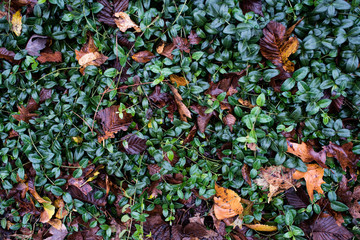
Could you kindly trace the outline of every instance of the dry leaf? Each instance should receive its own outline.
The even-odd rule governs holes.
[[[13,14],[11,22],[12,24],[12,31],[14,32],[16,36],[20,36],[21,35],[22,25],[22,21],[21,21],[22,19],[21,10],[19,10],[14,14]]]
[[[33,180],[31,178],[28,183],[29,190],[30,192],[36,200],[40,203],[50,203],[52,202],[41,197],[40,196],[36,191]]]
[[[315,160],[318,164],[324,168],[327,168],[326,163],[325,165],[326,159],[326,155],[324,150],[317,152],[313,149],[312,145],[309,143],[302,142],[301,144],[290,142],[291,139],[287,139],[287,143],[288,147],[287,152],[295,155],[299,157],[303,162],[308,163],[309,163]]]
[[[126,153],[135,155],[136,154],[140,154],[145,151],[147,147],[146,144],[147,140],[139,137],[134,134],[129,134],[121,138],[122,142],[126,140],[128,144],[128,147],[126,148],[121,145],[122,146],[121,149],[123,149]]]
[[[136,32],[141,32],[141,30],[139,26],[133,22],[127,13],[123,12],[118,12],[114,14],[115,18],[114,20],[117,26],[121,32],[125,32],[126,30],[130,28],[134,28]]]
[[[256,107],[256,105],[252,105],[250,101],[241,99],[240,97],[238,100],[238,101],[241,105],[245,107],[252,108]]]
[[[262,224],[243,224],[247,227],[254,230],[259,231],[266,232],[270,232],[277,231],[277,226],[266,225]]]
[[[171,85],[169,83],[168,85],[173,93],[174,95],[175,101],[178,107],[178,110],[180,115],[180,119],[183,121],[187,122],[187,118],[190,118],[191,120],[191,113],[184,103],[182,102],[182,98],[177,89]]]
[[[243,207],[241,203],[241,199],[238,195],[238,194],[233,191],[229,189],[224,188],[220,186],[215,183],[215,187],[216,193],[214,197],[214,211],[216,218],[220,220],[238,215],[242,214],[243,212]]]
[[[252,184],[250,174],[250,169],[249,165],[245,164],[244,164],[241,170],[242,176],[245,181],[251,186],[252,186]]]
[[[7,17],[8,17],[8,13],[6,12],[0,11],[0,18]]]
[[[91,65],[98,66],[102,65],[108,58],[108,57],[98,52],[98,48],[95,46],[94,41],[90,35],[87,45],[86,43],[80,50],[81,51],[75,50],[76,55],[76,59],[78,60],[80,67],[81,65],[80,72],[84,75],[85,73],[84,71],[86,67]]]
[[[199,104],[194,104],[196,105],[192,105],[191,108],[193,110],[197,113],[198,113],[197,122],[198,127],[200,132],[204,133],[207,125],[212,117],[216,115],[215,111],[213,111],[210,113],[205,113],[205,112],[207,109],[207,107],[198,105]]]
[[[192,141],[194,138],[196,134],[197,130],[197,126],[195,124],[191,129],[189,133],[186,137],[183,142],[183,146],[184,145]]]
[[[353,235],[352,233],[347,230],[344,226],[338,226],[334,218],[327,214],[323,213],[319,216],[313,216],[316,217],[315,222],[310,226],[311,230],[312,239],[315,240],[343,240],[352,239]]]
[[[0,50],[0,59],[2,58],[6,60],[15,64],[17,64],[21,61],[20,60],[16,60],[14,59],[15,55],[16,54],[12,51],[10,51],[3,47],[1,47]]]
[[[150,61],[156,56],[151,52],[147,50],[146,51],[142,51],[137,53],[132,56],[132,59],[136,61],[137,62],[142,63],[146,63]]]
[[[304,178],[306,182],[306,185],[307,191],[312,202],[314,199],[313,191],[316,190],[316,191],[321,194],[325,194],[321,188],[321,184],[326,182],[323,181],[324,169],[318,165],[316,164],[307,164],[307,171],[305,172],[301,172],[297,170],[296,171],[293,175],[294,180],[295,179],[299,179]]]
[[[198,36],[194,30],[191,30],[189,37],[188,35],[189,42],[190,44],[195,45],[196,45],[200,43],[202,39]]]
[[[174,43],[167,44],[164,42],[162,42],[156,49],[157,53],[166,57],[172,60],[173,58],[172,51],[176,48]]]
[[[51,62],[62,62],[62,56],[61,52],[57,51],[55,52],[46,52],[40,53],[40,55],[37,59],[40,63]]]
[[[33,35],[32,35],[30,39],[29,39],[25,48],[30,56],[40,56],[39,51],[43,50],[45,48],[48,41],[48,37],[35,34]]]
[[[57,219],[51,219],[51,220],[46,223],[48,223],[53,227],[58,230],[60,230],[62,226],[62,224],[61,220]]]
[[[51,227],[49,230],[49,233],[53,235],[52,236],[44,239],[45,240],[64,240],[68,233],[68,232],[65,225],[63,224],[62,223],[60,230],[56,229],[55,227]]]
[[[18,115],[16,114],[12,115],[12,117],[19,121],[23,121],[27,123],[29,123],[29,120],[33,118],[38,116],[38,114],[32,113],[30,113],[28,109],[23,106],[17,106],[18,109],[20,114]]]
[[[186,53],[190,53],[189,43],[187,39],[186,38],[176,37],[174,38],[173,39],[173,43],[177,49],[178,47],[178,49],[183,52],[184,50]]]
[[[173,84],[176,83],[178,87],[179,86],[185,86],[190,83],[185,79],[186,78],[182,76],[178,76],[174,74],[173,74],[171,75],[170,76],[170,80]]]
[[[269,197],[268,202],[270,202],[273,196],[275,196],[280,193],[290,188],[295,186],[296,182],[293,178],[293,174],[294,170],[292,169],[285,168],[284,166],[270,166],[272,167],[261,168],[260,171],[260,175],[259,173],[260,178],[254,180],[254,181],[258,186],[262,186],[264,191],[267,188],[269,188],[268,199]]]
[[[49,222],[52,217],[55,213],[55,208],[51,203],[50,199],[49,199],[46,197],[43,198],[48,201],[50,202],[46,202],[42,203],[44,208],[44,211],[41,213],[40,218],[40,222],[45,223]]]
[[[236,117],[235,116],[231,114],[227,114],[224,118],[223,116],[223,121],[229,128],[232,133],[233,128],[233,124],[234,125],[236,121]]]

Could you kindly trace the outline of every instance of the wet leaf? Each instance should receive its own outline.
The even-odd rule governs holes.
[[[315,222],[311,225],[312,235],[312,239],[317,240],[331,239],[334,240],[344,240],[351,239],[354,235],[346,229],[346,228],[342,226],[338,226],[334,218],[326,214],[322,214],[321,216],[316,218]]]
[[[233,126],[236,122],[236,120],[235,116],[231,114],[227,114],[224,118],[223,116],[223,121],[229,128],[232,133],[233,127]]]
[[[212,117],[216,115],[214,111],[213,111],[210,113],[205,113],[207,109],[207,107],[196,104],[197,105],[192,105],[191,108],[193,110],[198,114],[197,121],[197,125],[200,132],[204,133],[207,125]]]
[[[241,203],[241,199],[238,194],[233,191],[229,189],[224,188],[216,184],[215,185],[216,194],[214,197],[214,212],[217,219],[221,220],[223,219],[232,217],[243,213],[243,207]]]
[[[300,187],[301,188],[290,188],[290,189],[286,191],[285,195],[288,202],[288,203],[296,208],[305,208],[310,204],[307,193]]]
[[[242,0],[240,3],[240,7],[242,10],[244,14],[249,12],[251,11],[263,17],[262,6],[261,0]]]
[[[23,121],[27,123],[29,123],[29,120],[33,118],[38,116],[38,114],[32,113],[30,113],[28,109],[23,106],[17,106],[20,114],[18,115],[16,114],[12,115],[12,117],[19,121]]]
[[[254,230],[258,231],[267,232],[271,232],[276,231],[278,230],[277,226],[266,225],[262,224],[243,224],[247,227]]]
[[[177,105],[181,120],[187,122],[187,118],[191,118],[191,113],[184,103],[181,101],[183,100],[181,96],[176,88],[169,84],[168,85],[173,93],[174,94],[174,98]]]
[[[146,144],[147,139],[143,139],[139,137],[134,134],[129,134],[120,139],[123,141],[127,141],[128,145],[128,147],[127,148],[123,147],[124,151],[128,153],[129,154],[140,154],[144,151],[145,151],[147,147]]]
[[[252,186],[252,184],[250,174],[250,167],[246,164],[244,164],[241,170],[242,176],[245,181],[251,186]]]
[[[127,10],[129,4],[129,0],[114,0],[111,4],[109,1],[105,0],[99,0],[98,2],[102,4],[104,6],[101,11],[97,14],[98,20],[100,22],[102,22],[113,27],[116,27],[116,24],[114,20],[114,13],[117,12],[123,12]]]
[[[184,78],[186,77],[175,75],[176,74],[172,74],[171,76],[170,74],[170,80],[173,84],[176,83],[178,87],[179,86],[185,86],[190,83]]]
[[[17,64],[21,61],[18,60],[15,60],[14,57],[15,57],[15,53],[12,51],[10,51],[3,47],[1,47],[0,50],[0,59],[2,58],[12,63]]]
[[[202,39],[198,36],[194,30],[191,30],[190,35],[188,37],[189,43],[193,45],[196,45],[201,43]]]
[[[53,62],[62,62],[62,56],[61,52],[55,51],[57,52],[41,52],[39,57],[37,59],[40,63]]]
[[[173,37],[173,42],[174,46],[180,50],[182,52],[190,53],[189,43],[187,39],[186,38],[176,37],[174,39]]]
[[[187,136],[186,137],[183,142],[183,146],[184,145],[192,141],[194,138],[196,134],[197,130],[197,126],[195,125],[194,125]]]
[[[49,202],[46,202],[42,203],[44,208],[44,211],[41,213],[40,218],[40,222],[45,223],[49,222],[51,218],[52,218],[55,213],[55,208],[51,203],[50,199],[49,199],[45,197],[43,198]]]
[[[157,53],[166,57],[172,60],[173,59],[173,55],[172,52],[176,47],[174,43],[166,44],[168,43],[162,42],[156,49]]]
[[[325,165],[326,159],[326,154],[324,150],[317,152],[313,149],[312,144],[303,142],[300,144],[292,142],[291,143],[291,139],[287,139],[287,143],[288,147],[287,152],[295,155],[299,157],[303,162],[308,163],[309,163],[315,160],[318,164],[324,168],[327,168],[326,163]]]
[[[64,240],[66,237],[68,233],[68,232],[65,225],[63,224],[62,223],[60,230],[56,229],[55,227],[51,227],[49,230],[49,233],[53,235],[52,236],[44,239],[45,240]]]
[[[45,199],[41,197],[40,196],[37,192],[35,188],[34,183],[32,179],[30,179],[28,183],[29,191],[38,202],[44,204],[42,203],[47,203],[51,204],[51,201]]]
[[[325,183],[323,180],[324,173],[324,169],[318,165],[316,164],[307,164],[307,171],[305,172],[301,172],[297,170],[296,171],[293,175],[294,180],[295,179],[299,179],[304,178],[306,182],[306,185],[307,191],[312,202],[314,199],[313,190],[314,192],[314,190],[321,194],[325,194],[324,193],[321,187],[321,184]]]
[[[43,50],[46,46],[48,39],[48,37],[35,34],[33,35],[32,35],[30,39],[29,39],[25,48],[27,51],[29,55],[34,56],[40,56],[40,55],[39,51]]]
[[[141,32],[141,30],[139,26],[133,22],[127,13],[123,12],[117,12],[114,14],[115,18],[114,20],[117,26],[121,32],[125,32],[126,31],[130,28],[135,28],[133,29],[137,32]]]
[[[152,52],[145,50],[147,51],[142,51],[137,53],[132,56],[132,59],[136,61],[137,62],[142,63],[146,63],[152,60],[155,56]]]
[[[21,22],[22,18],[21,11],[19,10],[14,14],[13,14],[11,22],[12,24],[12,31],[16,34],[14,35],[19,36],[21,35],[22,25],[22,20]]]

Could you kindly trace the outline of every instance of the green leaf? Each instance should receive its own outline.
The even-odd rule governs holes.
[[[193,59],[197,61],[204,55],[204,52],[200,51],[196,52],[194,52],[192,56]]]
[[[299,69],[294,72],[292,78],[296,80],[296,81],[300,81],[304,79],[306,77],[310,70],[309,67],[303,67]]]
[[[290,79],[285,80],[281,87],[281,91],[286,91],[290,90],[295,86],[296,82],[293,78],[288,78]]]
[[[331,203],[331,208],[336,211],[341,212],[347,211],[349,208],[343,203],[338,201],[334,201],[332,202]]]
[[[105,70],[104,75],[107,77],[111,78],[116,76],[118,72],[117,69],[113,68],[108,68],[110,69]]]
[[[265,100],[265,95],[266,94],[262,93],[257,97],[256,102],[256,104],[261,107],[262,106],[265,104],[266,98]]]

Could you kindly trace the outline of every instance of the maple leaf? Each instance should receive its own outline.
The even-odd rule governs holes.
[[[262,6],[261,0],[242,0],[240,3],[240,7],[242,10],[244,15],[245,14],[249,12],[252,11],[257,14],[263,17]]]
[[[229,189],[224,188],[220,186],[215,183],[215,187],[216,193],[214,197],[214,211],[216,218],[220,220],[242,214],[243,212],[243,207],[241,203],[241,199],[238,194],[233,191]]]
[[[200,43],[202,39],[198,36],[194,30],[191,30],[191,31],[188,37],[189,41],[190,44],[195,45],[199,44]]]
[[[132,56],[132,59],[136,61],[137,62],[142,63],[146,63],[150,61],[156,56],[151,52],[147,50],[146,51],[142,51],[137,53]]]
[[[303,142],[301,144],[290,142],[291,139],[287,139],[287,146],[288,144],[287,152],[295,155],[299,157],[303,162],[308,163],[309,163],[315,160],[318,164],[324,168],[327,168],[326,163],[325,165],[326,159],[326,154],[324,150],[320,151],[321,152],[316,152],[311,145],[311,144]]]
[[[315,221],[311,226],[311,231],[312,239],[315,240],[322,240],[326,239],[337,240],[344,240],[351,239],[354,235],[345,228],[345,227],[337,225],[335,219],[327,214],[322,213],[319,218],[318,216]]]
[[[133,22],[127,13],[123,12],[117,12],[114,14],[115,18],[114,20],[116,24],[120,31],[124,32],[128,30],[126,29],[133,28],[134,28],[136,32],[141,32],[141,30],[139,26]]]
[[[156,49],[157,53],[166,57],[172,60],[173,58],[172,52],[176,47],[174,43],[167,44],[164,42],[162,42]]]
[[[296,183],[296,182],[293,177],[293,173],[294,171],[295,170],[286,168],[283,166],[269,166],[271,167],[261,168],[260,171],[260,175],[259,173],[260,178],[254,180],[254,182],[258,185],[263,187],[263,190],[269,188],[268,199],[268,203],[271,201],[272,197],[292,187],[295,187]]]
[[[84,76],[85,72],[84,71],[86,67],[91,65],[98,66],[102,65],[108,58],[108,57],[98,52],[98,48],[95,45],[93,38],[90,35],[89,38],[88,43],[83,46],[80,51],[76,50],[75,51],[76,55],[76,59],[78,60],[80,67],[81,65],[80,71]]]
[[[168,85],[173,93],[174,94],[174,98],[177,105],[181,120],[187,122],[187,118],[190,118],[191,120],[191,113],[184,103],[181,101],[183,100],[181,96],[176,88],[169,84]]]
[[[122,149],[129,154],[139,154],[146,150],[146,144],[147,140],[139,137],[134,134],[129,134],[121,138],[122,141],[127,141],[128,145],[126,149],[126,147],[122,147]]]
[[[20,36],[21,34],[22,27],[22,23],[21,21],[22,19],[21,10],[19,10],[14,14],[13,14],[11,22],[12,24],[12,30],[15,34],[16,36]]]
[[[186,38],[182,38],[177,36],[173,38],[173,43],[177,49],[178,47],[178,49],[183,52],[184,50],[186,53],[190,53],[189,43],[187,39]]]
[[[127,130],[132,121],[132,116],[124,111],[123,116],[122,120],[119,116],[118,109],[119,109],[119,105],[113,105],[113,106],[106,108],[102,110],[97,113],[95,119],[101,123],[103,132],[105,134],[98,136],[98,141],[101,142],[109,138],[115,138],[114,134],[120,131],[120,130],[125,131]]]
[[[307,191],[312,202],[314,198],[313,192],[314,190],[321,194],[325,194],[324,193],[321,187],[321,184],[325,183],[323,180],[324,170],[323,168],[316,164],[307,164],[307,171],[305,172],[301,172],[297,170],[295,171],[297,172],[293,173],[293,178],[295,179],[299,179],[304,178],[306,182],[306,185]]]
[[[25,49],[26,49],[28,54],[32,56],[40,56],[40,55],[39,51],[43,50],[45,48],[48,41],[48,37],[35,34],[33,35],[32,35],[28,41],[26,46]]]
[[[356,180],[357,176],[356,172],[357,168],[358,157],[354,154],[352,150],[353,146],[353,143],[351,142],[344,144],[341,146],[334,144],[331,141],[328,146],[323,147],[328,157],[335,157],[339,162],[343,170],[346,171],[348,166],[352,179]]]
[[[39,57],[37,59],[40,63],[53,62],[62,62],[62,56],[61,52],[57,51],[55,52],[41,52]]]
[[[28,109],[23,106],[17,106],[18,109],[20,114],[18,115],[16,114],[12,115],[12,117],[19,121],[23,121],[27,123],[29,123],[29,120],[33,118],[38,116],[38,114],[34,113],[30,113]]]
[[[207,107],[196,104],[197,105],[192,105],[191,108],[192,109],[198,114],[197,121],[197,125],[199,129],[200,132],[204,133],[207,125],[212,117],[212,116],[216,116],[216,114],[213,110],[211,113],[205,113],[205,112],[207,109]]]
[[[173,84],[176,83],[178,87],[179,86],[185,86],[190,83],[186,80],[186,78],[185,77],[176,75],[175,74],[171,74],[173,75],[170,75],[170,80]]]
[[[298,39],[295,37],[288,38],[296,25],[300,23],[301,19],[297,23],[287,30],[286,30],[285,26],[280,23],[273,21],[269,22],[266,27],[263,31],[264,37],[260,41],[260,51],[263,56],[277,66],[282,67],[285,71],[290,72],[294,72],[294,64],[287,58],[292,54],[296,52],[299,45]]]
[[[1,47],[0,50],[0,58],[2,58],[10,62],[15,64],[19,64],[20,62],[20,60],[16,60],[14,59],[15,55],[16,54],[12,51],[10,51],[3,47]]]

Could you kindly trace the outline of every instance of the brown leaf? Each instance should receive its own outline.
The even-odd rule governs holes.
[[[248,108],[253,108],[257,106],[252,104],[251,103],[251,102],[247,100],[243,100],[242,98],[239,98],[238,101],[241,105]]]
[[[244,164],[241,170],[242,176],[245,181],[251,186],[252,186],[252,184],[250,174],[250,167],[246,164]]]
[[[144,151],[145,151],[147,147],[146,144],[147,140],[139,137],[134,134],[129,134],[120,139],[123,141],[126,140],[128,144],[128,148],[122,147],[126,153],[131,154],[140,154]]]
[[[207,107],[196,104],[197,105],[192,105],[191,108],[192,109],[197,113],[198,113],[197,121],[197,125],[200,132],[204,133],[207,126],[212,116],[215,116],[215,112],[213,111],[210,113],[205,113],[205,112],[207,109]]]
[[[241,203],[241,199],[238,194],[233,191],[229,189],[224,188],[220,186],[215,183],[215,186],[216,194],[214,197],[214,211],[216,218],[220,220],[238,215],[243,213],[243,207]]]
[[[19,36],[21,35],[22,25],[22,21],[21,21],[22,19],[21,10],[19,10],[14,14],[13,13],[12,18],[11,22],[12,26],[12,31],[16,34],[14,35]]]
[[[191,129],[189,133],[186,137],[183,142],[183,146],[184,145],[190,142],[194,139],[195,135],[196,135],[197,129],[196,125],[194,125]]]
[[[242,9],[243,13],[244,14],[245,14],[251,11],[263,17],[262,6],[261,0],[242,0],[240,3],[240,8]]]
[[[296,182],[293,177],[293,173],[294,171],[295,170],[286,168],[283,166],[270,166],[272,167],[261,168],[260,171],[260,175],[259,173],[260,178],[254,180],[254,181],[258,186],[262,186],[263,188],[264,189],[269,188],[268,199],[269,197],[268,202],[270,202],[273,196],[275,196],[280,193],[285,191],[292,187],[295,187],[296,183]]]
[[[232,133],[233,128],[233,124],[234,125],[236,121],[236,117],[235,116],[231,114],[227,114],[224,118],[223,116],[223,121],[229,128]]]
[[[27,51],[29,55],[34,56],[40,56],[40,55],[39,51],[43,50],[45,48],[48,41],[48,37],[35,34],[33,35],[32,35],[30,39],[29,39],[25,48]]]
[[[315,222],[311,225],[312,235],[312,239],[315,240],[322,240],[326,239],[337,240],[345,240],[353,238],[353,234],[346,229],[346,228],[342,226],[338,226],[334,218],[324,213],[320,215],[321,216],[316,218]]]
[[[161,167],[157,164],[150,164],[147,166],[150,176],[151,174],[151,176],[155,174],[160,173]]]
[[[126,29],[133,28],[134,28],[136,32],[141,32],[141,30],[139,26],[133,22],[127,13],[123,12],[117,12],[114,14],[115,18],[114,20],[117,26],[121,32],[124,32],[128,30]]]
[[[345,203],[349,208],[349,212],[354,219],[359,218],[360,218],[360,205],[358,202],[360,199],[360,186],[355,187],[351,192],[350,189],[347,185],[347,180],[345,176],[344,175],[337,191],[337,194],[341,201]]]
[[[191,120],[191,113],[184,103],[181,101],[183,100],[181,96],[176,88],[169,84],[168,85],[173,93],[174,95],[175,101],[178,107],[178,110],[180,115],[180,119],[183,121],[187,122],[187,118],[190,118]]]
[[[7,19],[8,17],[8,13],[6,12],[0,11],[0,18],[6,17]]]
[[[172,101],[172,97],[170,94],[166,93],[161,93],[161,88],[158,84],[155,88],[155,90],[149,95],[149,99],[153,102],[160,108],[161,108],[168,104]]]
[[[312,202],[314,200],[313,191],[316,190],[316,191],[321,194],[325,194],[324,193],[321,187],[321,184],[325,183],[323,180],[324,170],[323,168],[316,164],[307,164],[307,171],[305,172],[301,172],[297,170],[296,171],[293,175],[294,180],[295,179],[299,179],[304,178],[306,182],[306,185],[307,191]]]
[[[197,45],[197,44],[201,43],[201,41],[202,39],[198,36],[194,30],[191,30],[189,37],[188,35],[189,43],[193,45]]]
[[[142,51],[137,53],[132,56],[132,59],[136,61],[137,62],[142,63],[146,63],[150,61],[156,56],[151,52],[147,50],[146,51]]]
[[[55,208],[52,204],[48,202],[44,202],[43,204],[42,202],[44,209],[45,210],[41,213],[40,218],[40,222],[45,223],[49,222],[52,217],[55,213]],[[44,198],[46,198],[45,196]]]
[[[72,178],[68,179],[68,184],[72,186],[74,186],[80,190],[84,195],[86,195],[93,190],[93,189],[90,184],[85,181],[84,178],[85,177],[76,178],[70,177]]]
[[[348,166],[352,179],[356,180],[357,176],[356,172],[357,168],[358,157],[354,154],[352,150],[353,146],[353,143],[351,142],[344,144],[341,146],[334,144],[330,141],[329,145],[324,147],[325,152],[328,157],[335,157],[339,162],[343,170],[346,171]]]
[[[277,66],[282,67],[285,71],[290,72],[294,72],[294,64],[288,59],[290,55],[296,52],[299,45],[299,43],[296,37],[291,37],[289,40],[288,38],[295,27],[301,20],[290,28],[286,30],[285,26],[280,23],[273,21],[270,22],[263,31],[264,37],[260,41],[260,51],[263,56]]]
[[[157,53],[166,57],[172,60],[173,58],[172,52],[176,47],[174,43],[166,44],[168,43],[162,42],[156,49]]]
[[[186,80],[186,78],[185,77],[176,75],[175,74],[171,74],[173,75],[170,75],[170,80],[173,84],[176,83],[178,87],[179,86],[185,86],[190,83]]]
[[[51,202],[40,197],[40,196],[37,192],[35,188],[34,183],[32,179],[29,179],[28,183],[29,191],[33,196],[39,203],[51,203]]]
[[[72,197],[80,200],[83,201],[93,204],[97,206],[105,206],[107,202],[106,200],[107,196],[105,194],[102,198],[98,199],[95,198],[95,195],[98,190],[94,190],[90,192],[86,195],[78,188],[74,186],[69,186],[68,191]]]
[[[68,232],[65,225],[63,224],[62,223],[60,230],[56,229],[55,227],[51,227],[49,230],[49,233],[53,235],[52,236],[45,239],[43,240],[64,240],[68,233]]]
[[[96,115],[95,119],[101,123],[103,132],[104,134],[98,136],[98,141],[101,142],[109,138],[114,138],[115,136],[114,134],[120,131],[120,130],[125,131],[127,130],[132,121],[132,116],[124,111],[123,114],[123,118],[121,119],[118,112],[119,107],[118,105],[114,105],[112,106],[99,111]]]
[[[295,188],[291,188],[285,192],[285,195],[288,202],[291,205],[295,208],[299,209],[301,208],[305,208],[310,204],[307,193],[300,187],[300,188],[293,189]]]
[[[62,56],[61,52],[57,51],[55,52],[44,52],[40,53],[40,55],[37,59],[40,63],[51,62],[62,62]]]
[[[38,114],[32,113],[31,113],[23,106],[17,106],[20,114],[18,115],[16,114],[12,115],[12,117],[19,121],[23,121],[27,123],[29,123],[29,120],[33,118],[38,116]]]
[[[287,139],[287,143],[288,147],[287,152],[295,155],[299,157],[303,162],[308,163],[309,163],[315,160],[318,164],[324,168],[327,168],[326,163],[325,165],[326,159],[326,155],[324,150],[317,152],[314,150],[311,144],[303,142],[301,144],[290,142],[291,139]]]
[[[102,4],[104,7],[97,15],[99,23],[100,22],[102,22],[113,27],[116,27],[116,25],[113,17],[115,12],[123,12],[127,10],[129,4],[129,0],[115,0],[111,3],[106,0],[98,0],[98,2]]]
[[[3,47],[1,47],[0,50],[0,59],[2,58],[10,62],[15,64],[19,64],[20,62],[20,60],[16,60],[14,59],[15,55],[16,54],[12,51],[10,51]]]
[[[183,52],[185,51],[186,53],[190,53],[189,43],[187,39],[186,38],[176,37],[174,38],[173,39],[173,43],[177,49],[178,47],[178,49]]]

